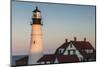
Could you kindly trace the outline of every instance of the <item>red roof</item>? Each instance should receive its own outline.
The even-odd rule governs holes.
[[[65,42],[67,43],[63,43],[63,45],[62,45],[58,48],[57,49],[55,52],[55,54],[56,54],[60,53],[58,52],[59,48],[64,48],[68,47],[68,46],[70,42]]]
[[[71,44],[76,45],[74,46],[78,49],[94,49],[92,45],[87,41],[69,41],[71,42],[67,42],[60,46],[58,49],[61,48],[65,48],[70,44],[68,43],[73,43]]]
[[[79,60],[77,56],[75,55],[57,55],[57,60],[58,58],[59,63],[72,62],[78,62]]]
[[[91,55],[89,54],[91,53],[88,53],[84,50],[87,49],[91,49],[95,50],[91,44],[87,41],[71,41],[73,44],[79,51],[85,58],[88,57],[93,56]],[[92,55],[94,53],[93,51]]]
[[[45,55],[38,60],[37,62],[45,61],[49,61],[53,62],[55,60],[56,56],[52,54],[47,54],[49,55]]]
[[[94,49],[92,45],[87,41],[71,41],[76,48],[79,49]]]
[[[77,56],[75,55],[44,55],[43,57],[38,60],[38,62],[48,62],[46,61],[54,62],[55,60],[56,59],[57,59],[59,63],[70,62],[78,62],[79,60]]]

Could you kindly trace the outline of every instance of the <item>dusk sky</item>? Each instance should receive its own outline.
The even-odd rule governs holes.
[[[94,47],[95,43],[95,6],[84,6],[76,5],[60,4],[43,3],[24,2],[14,2],[16,1],[12,2],[12,54],[15,55],[19,55],[28,54],[29,50],[31,34],[31,27],[30,22],[32,22],[32,18],[33,12],[32,12],[35,8],[37,5],[41,12],[43,25],[43,33],[44,45],[43,43],[44,49],[44,53],[52,53],[60,46],[65,42],[65,38],[69,39],[68,40],[68,41],[73,40],[74,37],[77,37],[77,40],[83,40],[85,36],[87,38],[87,42],[88,40]]]

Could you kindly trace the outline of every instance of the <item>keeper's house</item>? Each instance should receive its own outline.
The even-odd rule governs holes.
[[[87,42],[85,37],[83,41],[77,41],[77,39],[75,36],[73,41],[69,41],[69,43],[67,39],[66,38],[65,43],[62,44],[55,52],[55,54],[51,54],[53,55],[49,54],[45,55],[38,60],[37,62],[41,64],[45,64],[60,63],[65,63],[78,62],[95,61],[96,59],[96,52],[95,48],[91,45],[89,41],[88,40]]]
[[[59,47],[57,48],[54,54],[46,54],[44,55],[40,58],[39,59],[37,62],[39,64],[55,64],[58,63],[56,64],[61,63],[70,63],[79,62],[83,62],[96,61],[96,52],[95,48],[91,45],[89,41],[85,40],[87,39],[85,37],[83,41],[77,41],[77,39],[75,36],[73,41],[69,41],[69,43],[67,39],[65,39],[65,43],[64,43]],[[28,65],[28,56],[24,57],[16,61],[16,66],[22,65],[20,66],[27,65]]]

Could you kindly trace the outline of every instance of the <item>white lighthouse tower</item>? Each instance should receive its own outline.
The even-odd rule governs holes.
[[[28,64],[37,64],[37,62],[43,55],[43,39],[42,26],[41,18],[41,14],[40,9],[39,11],[37,6],[36,8],[33,12],[32,20],[31,27],[32,25],[31,39],[30,53],[29,56]]]

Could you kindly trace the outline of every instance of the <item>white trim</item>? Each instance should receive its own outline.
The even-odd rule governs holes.
[[[59,63],[58,59],[56,58],[54,62],[55,63]]]

